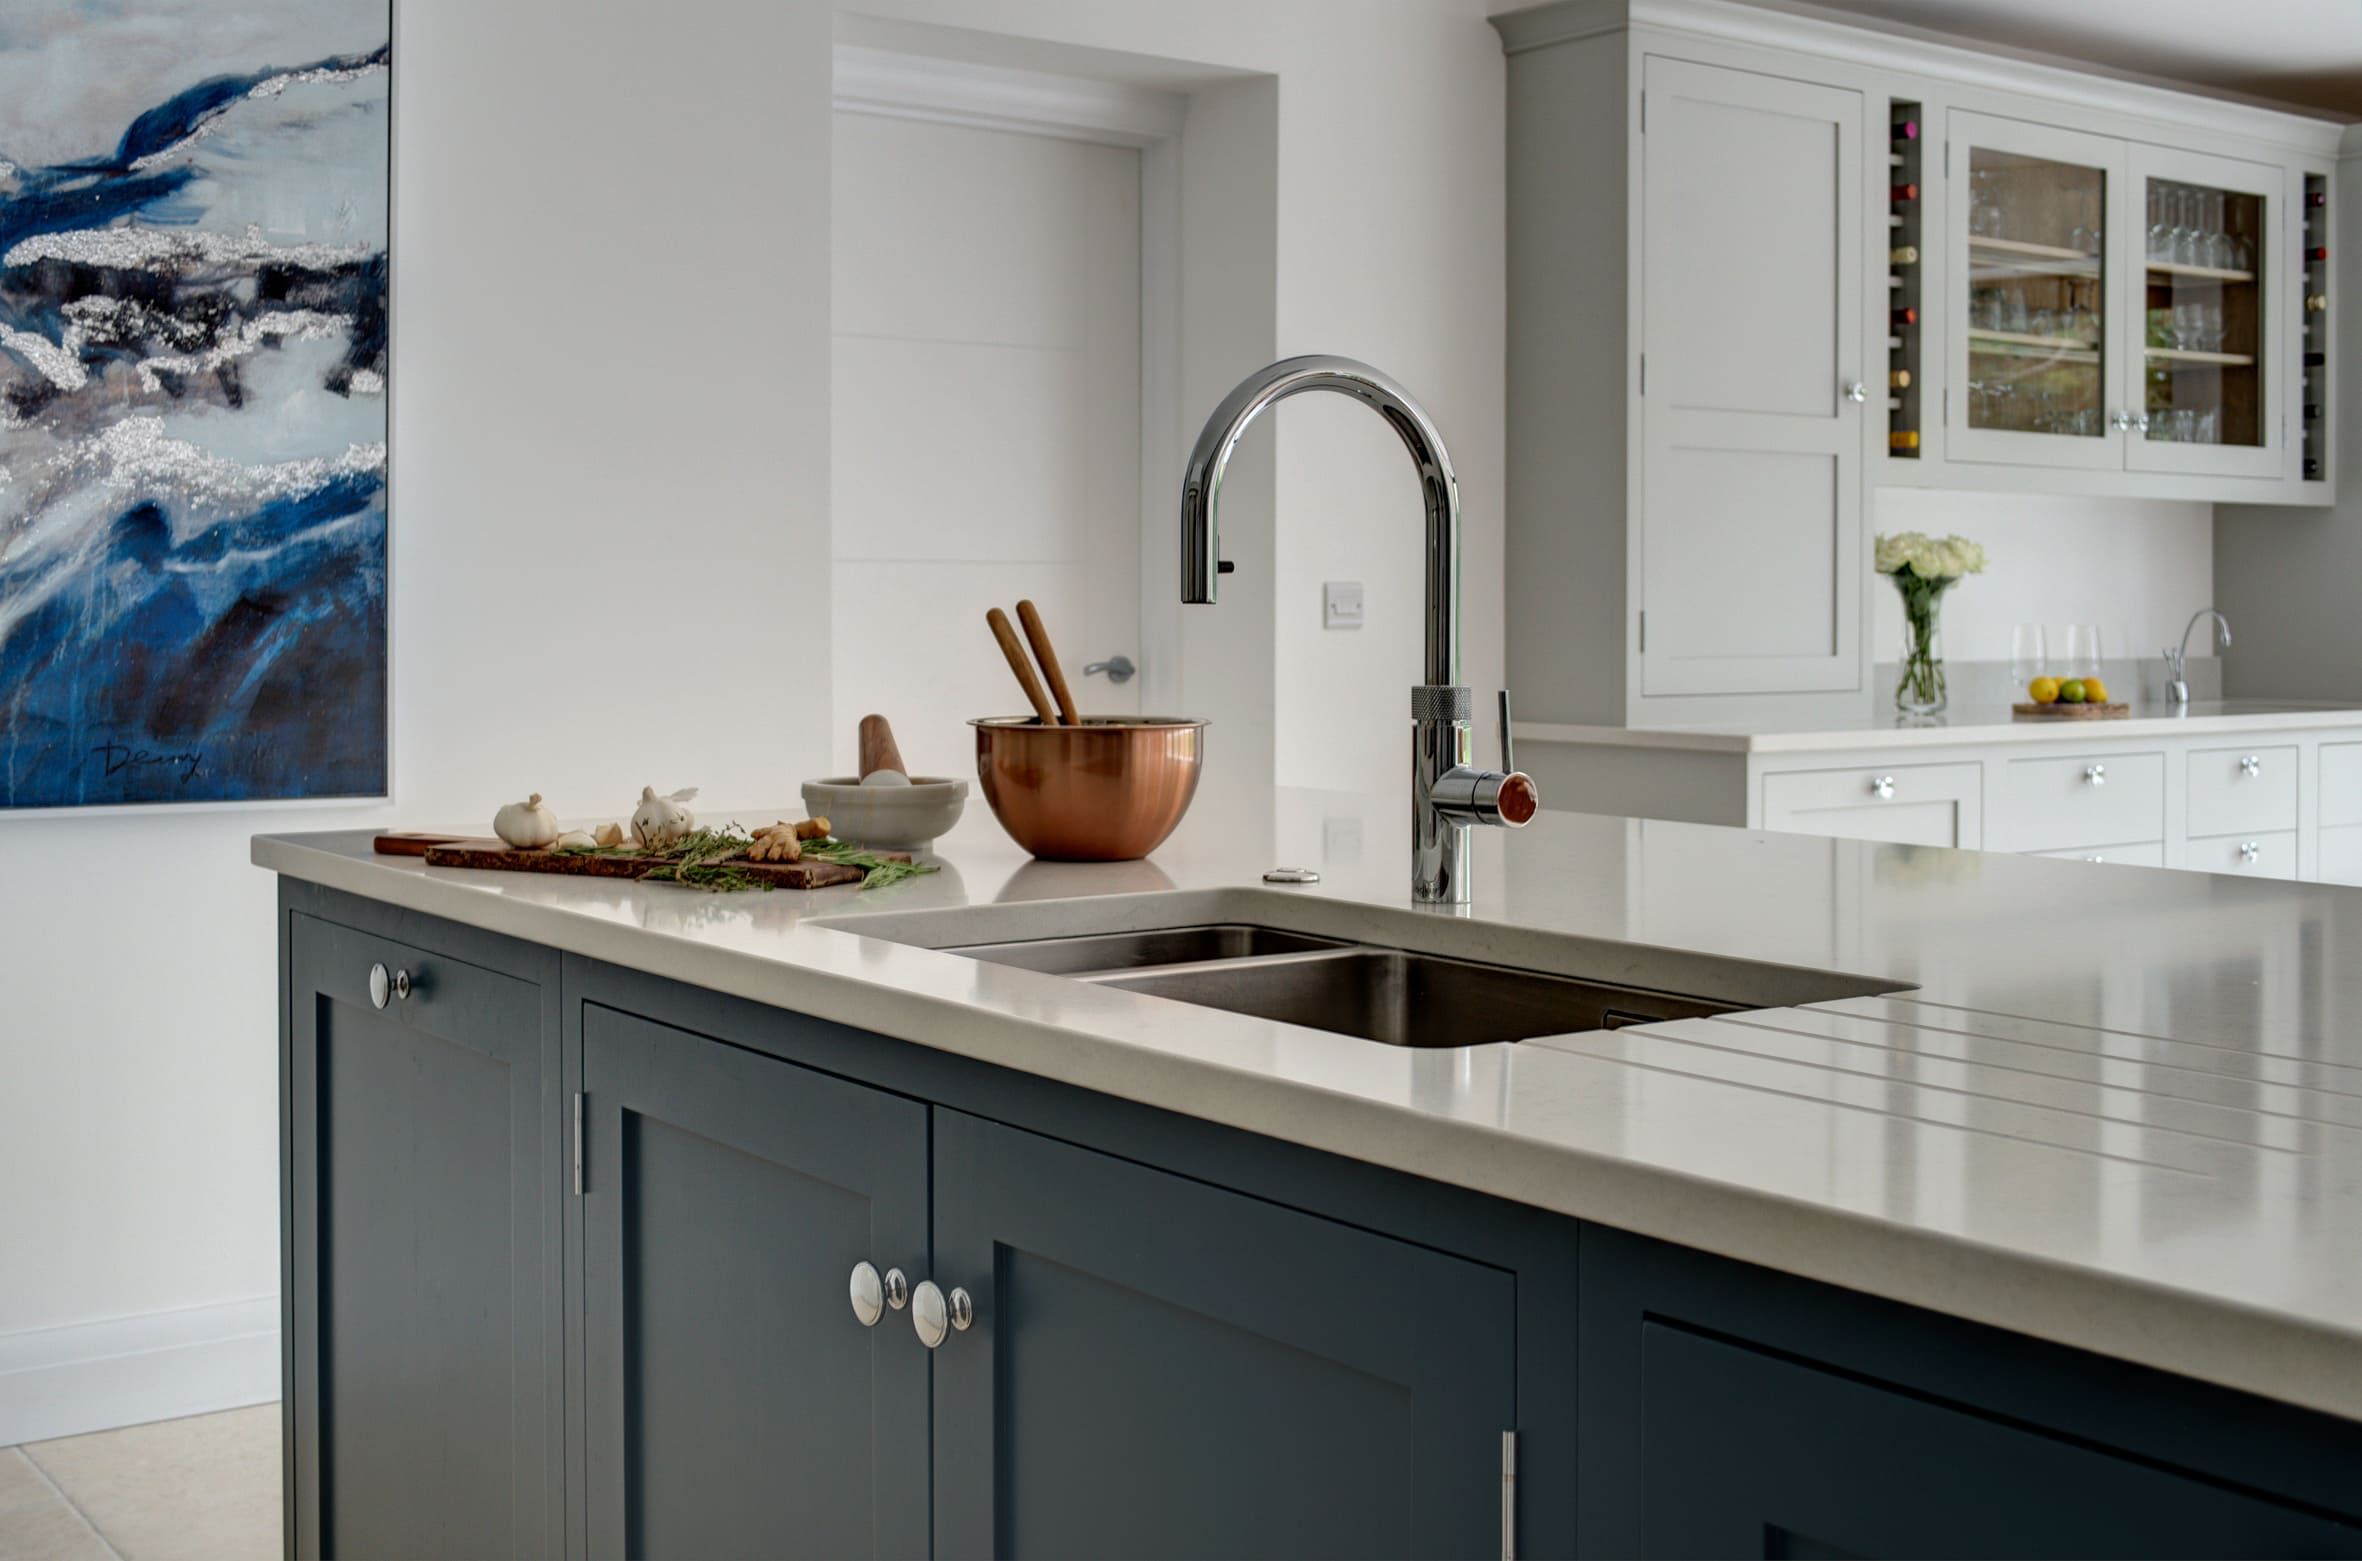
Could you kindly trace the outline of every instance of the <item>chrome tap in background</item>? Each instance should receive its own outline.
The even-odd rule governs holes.
[[[1507,691],[1501,702],[1503,771],[1480,770],[1469,765],[1472,692],[1459,684],[1459,489],[1441,437],[1428,415],[1397,382],[1367,364],[1335,356],[1315,355],[1281,360],[1246,378],[1220,403],[1201,432],[1184,471],[1181,511],[1183,603],[1210,604],[1216,600],[1218,577],[1229,568],[1220,558],[1217,512],[1222,477],[1232,453],[1249,424],[1272,403],[1307,389],[1339,391],[1369,404],[1401,437],[1419,474],[1425,506],[1425,678],[1413,691],[1413,899],[1425,903],[1465,904],[1469,899],[1467,830],[1472,823],[1521,827],[1539,807],[1533,781],[1512,767]]]
[[[2214,620],[2218,651],[2228,649],[2232,642],[2230,627],[2226,617],[2217,609],[2210,607],[2198,611],[2187,624],[2179,646],[2166,648],[2163,653],[2168,673],[2167,697],[2170,704],[2186,705],[2191,701],[2186,679],[2187,641],[2191,633],[2200,622],[2210,617]]]

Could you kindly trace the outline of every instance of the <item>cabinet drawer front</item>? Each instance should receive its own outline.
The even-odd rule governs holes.
[[[2070,756],[2010,760],[2003,768],[1996,799],[1996,836],[2003,849],[2026,852],[2070,849],[2082,845],[2153,840],[2163,837],[2165,761],[2161,752],[2128,753],[2100,751]]]
[[[2188,841],[2184,866],[2190,869],[2218,873],[2292,879],[2297,876],[2297,836],[2293,830],[2207,837]]]
[[[2133,844],[2077,847],[2028,853],[2049,858],[2103,864],[2161,867],[2165,865],[2164,847],[2160,840]]]
[[[2188,833],[2194,836],[2296,829],[2298,749],[2288,746],[2198,750],[2188,754]]]
[[[2323,744],[2319,751],[2319,803],[2320,823],[2325,827],[2362,823],[2362,742]]]
[[[1978,763],[1936,765],[1868,766],[1771,774],[1763,778],[1763,828],[1851,839],[1975,848],[1982,840],[1982,772]]]
[[[2319,833],[2319,880],[2326,883],[2362,885],[2362,824],[2322,828]]]

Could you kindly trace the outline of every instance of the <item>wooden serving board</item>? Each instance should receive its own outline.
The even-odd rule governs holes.
[[[2130,705],[2123,703],[2083,703],[2071,704],[2060,702],[2051,704],[2017,703],[2012,706],[2014,716],[2025,719],[2080,720],[2124,719],[2130,716]]]
[[[426,866],[539,873],[629,880],[641,878],[665,863],[640,857],[511,848],[495,838],[479,838],[432,845],[425,853]],[[859,882],[867,875],[863,868],[826,861],[756,862],[738,858],[731,864],[778,889],[812,889]],[[888,860],[910,861],[908,852],[879,851],[873,854]]]

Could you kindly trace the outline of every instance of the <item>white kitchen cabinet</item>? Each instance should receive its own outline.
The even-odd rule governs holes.
[[[2159,839],[2164,836],[2166,764],[2162,752],[2129,752],[2097,744],[2064,754],[1994,759],[1995,847],[2024,852],[2079,849]]]
[[[2198,871],[2289,879],[2298,877],[2298,834],[2293,829],[2273,832],[2238,833],[2187,840],[2182,866]]]
[[[1640,288],[1647,371],[1642,401],[1641,684],[1646,696],[1850,690],[1860,687],[1864,404],[1848,393],[1863,383],[1862,94],[1653,56],[1643,63],[1650,117],[1643,141],[1642,245],[1651,262]]]
[[[2188,829],[2192,836],[2294,830],[2298,827],[2298,748],[2292,745],[2213,747],[2191,751],[2187,757]]]
[[[1852,839],[1975,848],[1983,843],[1981,766],[1970,763],[1854,767],[1770,774],[1762,780],[1761,828]]]
[[[1565,0],[1493,16],[1508,53],[1507,649],[1529,716],[1552,724],[1657,725],[1846,718],[1870,684],[1867,512],[1881,484],[2318,506],[2334,496],[2289,430],[2302,405],[2328,397],[2328,371],[2304,380],[2295,206],[2338,156],[2338,128],[2320,120],[1777,11],[1693,0]],[[2223,248],[2150,263],[2146,214],[2150,188],[2190,191]],[[1907,142],[1889,134],[1898,116],[1920,131]]]
[[[2112,864],[2126,866],[2162,867],[2166,866],[2164,842],[2148,841],[2124,845],[2041,851],[2028,854],[2055,859],[2072,860],[2095,864]]]
[[[2362,885],[2362,823],[2321,828],[2319,832],[2317,879],[2323,882],[2348,885]]]

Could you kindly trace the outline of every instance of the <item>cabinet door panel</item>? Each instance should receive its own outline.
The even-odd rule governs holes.
[[[859,1261],[916,1277],[926,1271],[926,1112],[921,1104],[590,1004],[582,1021],[586,1142],[581,1326],[584,1340],[588,1535],[592,1555],[870,1556],[920,1553],[927,1547],[927,1357],[900,1311],[864,1329],[848,1303],[848,1279]]]
[[[554,1197],[559,1164],[553,1112],[557,1054],[554,997],[534,983],[297,913],[291,917],[291,1147],[289,1312],[292,1330],[294,1554],[416,1557],[538,1555],[557,1549],[554,1381],[556,1331],[549,1280],[555,1264]],[[377,1010],[367,992],[372,964],[410,973],[412,993]]]
[[[1975,849],[1982,844],[1982,768],[1974,762],[1961,764],[1852,767],[1834,770],[1783,772],[1763,776],[1763,829],[1863,840]]]
[[[2362,1532],[2258,1497],[1958,1408],[1652,1321],[1640,1329],[1644,1377],[1641,1554],[1651,1557],[2309,1555],[2353,1554]]]
[[[1359,1556],[1499,1553],[1501,1432],[1515,1428],[1515,1284],[1508,1273],[938,1107],[935,1282],[973,1295],[976,1322],[937,1351],[936,1549],[945,1556]]]
[[[1859,687],[1861,472],[1864,405],[1847,398],[1846,386],[1869,378],[1863,354],[1861,96],[1854,92],[1655,57],[1647,59],[1642,214],[1649,265],[1642,287],[1644,367],[1641,574],[1643,692],[1651,696],[1847,689]]]

